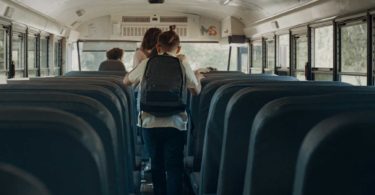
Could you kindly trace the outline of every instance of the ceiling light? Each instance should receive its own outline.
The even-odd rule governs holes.
[[[84,9],[80,9],[76,11],[76,15],[80,17],[85,14],[85,10]]]

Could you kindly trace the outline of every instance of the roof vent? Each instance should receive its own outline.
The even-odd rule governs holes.
[[[7,6],[5,10],[4,15],[5,17],[12,18],[15,11],[15,9],[11,7]]]
[[[187,23],[188,21],[188,17],[184,16],[178,17],[172,17],[164,16],[160,16],[160,22],[163,23]]]
[[[164,3],[164,0],[149,0],[149,3],[152,4],[159,4]]]
[[[122,22],[140,23],[149,23],[150,21],[150,17],[148,16],[123,16],[122,18]]]

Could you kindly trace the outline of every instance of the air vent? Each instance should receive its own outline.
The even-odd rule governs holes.
[[[133,23],[149,23],[150,21],[150,17],[146,16],[145,17],[131,16],[123,16],[122,18],[122,22]]]
[[[128,37],[142,37],[145,33],[149,27],[135,26],[125,26],[127,27],[123,27],[123,30],[122,35]]]
[[[160,22],[163,23],[187,23],[188,21],[188,17],[183,17],[185,16],[179,17],[175,17],[161,16],[160,18]]]
[[[143,37],[143,36],[145,33],[150,27],[151,26],[131,26],[125,25],[127,26],[123,26],[122,36],[127,37]],[[181,37],[187,37],[187,27],[181,26],[177,26],[175,32]],[[159,28],[163,31],[167,31],[169,30],[169,26],[156,26]]]

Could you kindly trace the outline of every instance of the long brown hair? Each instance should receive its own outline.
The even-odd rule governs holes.
[[[161,29],[157,28],[149,28],[146,32],[143,38],[143,40],[141,44],[141,49],[144,51],[152,50],[156,45],[157,43],[158,37],[161,33],[162,32]]]

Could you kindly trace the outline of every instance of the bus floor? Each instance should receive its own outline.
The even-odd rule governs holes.
[[[143,170],[145,170],[143,165],[143,167],[141,177],[140,195],[153,195],[153,188],[151,172],[150,170],[146,171]],[[192,190],[190,186],[190,184],[187,180],[185,175],[184,174],[183,185],[183,195],[190,195],[192,194]]]
[[[141,178],[140,195],[153,195],[153,187],[151,175],[151,171],[145,171],[145,165],[147,163],[143,163],[142,168]]]

